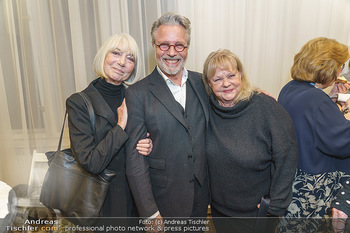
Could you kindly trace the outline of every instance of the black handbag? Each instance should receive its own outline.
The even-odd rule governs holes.
[[[267,194],[267,196],[263,196],[261,199],[260,206],[257,217],[254,230],[254,233],[271,233],[276,232],[276,228],[278,221],[278,220],[277,216],[273,217],[273,216],[268,217],[268,211],[270,204],[270,198]]]
[[[77,162],[70,148],[61,150],[61,146],[64,127],[67,116],[67,111],[65,114],[57,151],[46,152],[49,162],[49,167],[43,182],[40,198],[40,202],[48,208],[59,210],[62,216],[66,218],[73,223],[77,225],[90,225],[96,223],[99,216],[108,191],[110,182],[116,175],[116,173],[110,170],[106,169],[98,175],[93,175],[84,170]],[[95,115],[90,100],[85,93],[79,92],[88,108],[91,123],[95,134]]]

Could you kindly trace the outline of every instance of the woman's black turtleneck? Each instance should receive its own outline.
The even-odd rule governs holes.
[[[113,112],[117,120],[118,115],[117,114],[117,108],[121,105],[123,100],[125,96],[125,88],[123,84],[117,85],[112,84],[107,82],[104,78],[99,78],[95,85],[95,87],[99,92],[107,103]]]

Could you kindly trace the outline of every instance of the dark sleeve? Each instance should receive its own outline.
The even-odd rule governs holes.
[[[117,125],[109,130],[103,139],[100,140],[96,146],[95,141],[96,141],[89,116],[88,110],[81,96],[77,94],[74,94],[66,100],[66,107],[68,114],[68,122],[71,147],[73,153],[80,165],[87,171],[92,174],[99,174],[105,169],[114,157],[122,148],[128,138],[128,136],[121,127]]]
[[[139,140],[146,137],[147,131],[144,112],[145,112],[145,104],[143,103],[141,95],[137,95],[129,87],[126,92],[126,103],[128,111],[128,118],[127,131],[130,137],[126,144],[126,172],[129,184],[137,206],[140,217],[149,217],[156,213],[158,209],[152,191],[149,172],[149,167],[145,157],[136,151],[136,145]]]
[[[332,208],[335,208],[342,211],[348,215],[349,217],[350,215],[350,179],[348,179],[343,185],[343,187],[341,188],[336,196],[332,202],[331,205]]]
[[[316,148],[323,152],[325,154],[331,155],[340,158],[346,158],[350,157],[350,123],[339,110],[336,104],[330,100],[328,101],[324,101],[318,105],[315,111],[313,116],[315,120],[315,136]]]
[[[269,121],[270,123],[271,147],[273,167],[271,177],[270,195],[271,199],[270,206],[268,212],[273,215],[282,216],[292,200],[292,186],[297,166],[298,151],[297,150],[297,143],[293,123],[288,113],[276,102],[275,103],[271,110],[272,116]]]

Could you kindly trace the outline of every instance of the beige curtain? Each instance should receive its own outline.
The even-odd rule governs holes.
[[[247,0],[243,1],[237,0],[178,0],[178,12],[189,17],[193,23],[192,41],[187,67],[198,71],[202,71],[202,64],[209,53],[220,48],[230,49],[240,57],[253,84],[277,97],[281,88],[290,78],[290,69],[294,56],[307,41],[313,38],[321,36],[333,38],[350,46],[350,0]]]
[[[143,57],[144,75],[150,73],[155,65],[153,49],[151,45],[150,30],[153,21],[166,11],[173,11],[187,16],[192,21],[192,39],[186,68],[201,72],[204,60],[210,52],[219,48],[226,48],[232,50],[240,57],[253,84],[277,97],[281,88],[289,79],[289,72],[294,56],[303,44],[315,37],[322,36],[334,38],[343,43],[350,45],[350,0],[167,0],[34,0],[0,0],[0,108],[0,179],[13,186],[22,183],[28,183],[32,154],[34,149],[40,152],[56,149],[61,126],[65,110],[65,101],[72,93],[83,90],[95,77],[91,67],[94,55],[105,39],[113,34],[123,32],[130,33],[138,43]],[[67,133],[64,142],[68,147]]]

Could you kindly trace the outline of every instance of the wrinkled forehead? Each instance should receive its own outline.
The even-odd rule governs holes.
[[[155,39],[159,42],[177,42],[186,43],[188,40],[188,35],[186,30],[183,26],[175,24],[166,24],[159,26],[155,34]]]

